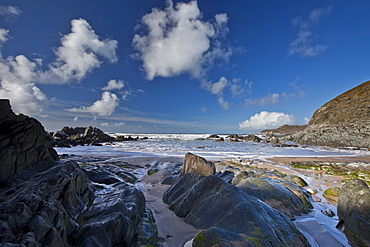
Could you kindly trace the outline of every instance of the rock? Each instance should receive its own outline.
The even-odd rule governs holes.
[[[65,147],[79,145],[98,145],[104,142],[113,142],[114,138],[106,134],[101,130],[95,127],[90,126],[86,127],[78,127],[74,128],[68,127],[63,127],[61,131],[56,132],[52,135],[54,139],[56,146],[61,147]]]
[[[219,177],[227,183],[230,183],[231,184],[233,180],[234,176],[234,172],[228,171],[224,171],[222,172],[217,172],[215,175]]]
[[[318,192],[315,188],[309,187],[305,189],[307,190],[306,191],[312,195],[314,195],[318,193]]]
[[[215,134],[211,134],[211,135],[206,138],[209,139],[216,139],[221,138],[219,136]]]
[[[327,208],[325,210],[321,210],[321,212],[329,217],[334,217],[335,215],[335,214],[331,209]]]
[[[76,246],[114,246],[118,245],[131,246],[135,243],[135,236],[143,214],[145,209],[145,199],[143,194],[133,185],[123,182],[118,182],[110,185],[100,186],[96,186],[95,201],[88,211],[83,216],[83,220],[84,224],[81,226],[76,234],[75,239]]]
[[[53,142],[51,138],[40,123],[35,119],[21,114],[15,115],[10,106],[9,100],[2,100],[0,102],[0,182],[4,186],[17,184],[38,173],[46,170],[53,166],[58,157],[56,151],[52,148]]]
[[[275,144],[279,144],[280,142],[279,138],[278,138],[274,136],[268,139],[268,143]]]
[[[242,142],[238,139],[236,138],[234,139],[230,139],[230,142]]]
[[[223,137],[220,138],[214,141],[217,142],[224,142],[225,141]]]
[[[339,147],[349,147],[370,148],[370,81],[367,81],[358,86],[347,91],[328,102],[315,111],[306,129],[297,133],[292,135],[292,139],[300,144],[317,145]]]
[[[249,135],[241,137],[242,140],[247,141],[260,142],[262,139],[257,136],[253,134],[249,134]]]
[[[240,246],[251,247],[255,246],[251,243],[254,241],[248,242],[247,240],[244,236],[228,231],[223,230],[219,228],[213,227],[209,229],[201,232],[197,235],[193,241],[193,247],[216,246],[225,246],[223,247],[231,246],[229,247],[235,246]]]
[[[307,182],[305,180],[298,176],[294,175],[287,175],[285,178],[285,180],[287,180],[293,183],[294,183],[299,186],[304,187],[308,186]]]
[[[270,129],[264,130],[258,133],[268,135],[280,135],[293,134],[299,131],[303,131],[307,126],[307,125],[284,125],[276,129]]]
[[[323,193],[323,196],[327,199],[331,201],[333,201],[337,202],[338,200],[339,195],[340,191],[340,188],[338,187],[327,188]]]
[[[177,216],[184,217],[184,221],[200,229],[206,229],[214,227],[229,232],[236,234],[242,234],[248,242],[253,243],[254,246],[310,246],[305,238],[287,217],[259,200],[243,192],[235,186],[227,183],[217,176],[203,176],[193,173],[187,173],[178,179],[164,194],[163,201],[168,204],[170,209],[174,211]],[[216,235],[223,235],[219,233]]]
[[[69,239],[73,237],[78,227],[77,220],[78,216],[82,213],[93,200],[94,194],[87,177],[77,163],[72,161],[67,161],[55,165],[50,169],[34,177],[20,186],[1,191],[0,198],[0,217],[2,224],[0,224],[0,243],[8,243],[41,246],[69,246]]]
[[[181,173],[183,175],[187,173],[197,173],[197,174],[206,176],[210,175],[214,175],[216,170],[215,165],[211,162],[210,162],[199,156],[197,156],[191,153],[187,153],[185,156],[183,165]]]
[[[298,216],[302,213],[309,213],[310,207],[306,205],[306,201],[304,201],[298,196],[289,189],[278,183],[277,183],[263,179],[255,178],[247,178],[238,183],[237,187],[248,194],[257,198],[258,198],[269,205],[273,208],[283,213],[291,218]]]
[[[229,135],[225,138],[234,139],[239,139],[240,137],[236,134],[232,134],[230,135]]]
[[[154,247],[158,246],[159,247],[158,242],[160,242],[160,237],[159,239],[157,227],[155,224],[155,220],[153,214],[150,209],[146,209],[145,213],[144,213],[137,232],[137,238],[135,247],[136,246],[150,246]]]
[[[175,182],[178,178],[178,176],[169,176],[165,178],[164,178],[162,182],[160,183],[166,185],[171,185],[175,183]]]
[[[353,179],[344,184],[340,191],[338,201],[337,212],[340,220],[344,222],[345,227],[344,232],[349,240],[358,246],[370,246],[370,216],[369,212],[370,206],[370,190],[367,184],[362,180],[357,179]]]

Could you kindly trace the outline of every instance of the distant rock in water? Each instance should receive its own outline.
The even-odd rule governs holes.
[[[292,134],[292,139],[302,144],[331,146],[336,147],[349,147],[370,148],[370,81],[368,81],[342,94],[320,107],[313,115],[306,129],[293,135]]]

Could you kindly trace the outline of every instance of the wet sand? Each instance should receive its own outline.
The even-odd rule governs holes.
[[[159,164],[159,172],[151,175],[144,175],[141,180],[136,185],[143,193],[146,199],[147,206],[153,213],[158,230],[158,235],[166,241],[161,244],[165,247],[182,247],[188,241],[194,238],[201,230],[197,229],[190,225],[185,223],[182,218],[177,217],[169,208],[169,206],[162,201],[163,194],[170,185],[161,185],[163,169]],[[160,158],[162,159],[152,158],[138,158],[128,161],[134,164],[143,165],[157,161],[164,163],[169,162],[175,163],[182,162],[182,159],[174,158]]]

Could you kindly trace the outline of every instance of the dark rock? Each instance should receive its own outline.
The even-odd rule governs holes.
[[[153,246],[151,247],[162,246],[157,243],[161,241],[161,240],[158,234],[157,226],[155,224],[155,220],[153,214],[150,209],[146,209],[145,213],[144,213],[137,232],[137,241],[136,246]]]
[[[88,179],[76,162],[69,161],[55,165],[50,169],[34,177],[20,186],[1,191],[0,198],[0,218],[2,222],[0,225],[0,243],[15,243],[13,244],[28,243],[25,245],[48,246],[68,246],[68,240],[73,237],[78,227],[77,218],[86,208],[92,201],[94,196]]]
[[[76,246],[114,246],[116,245],[131,246],[135,243],[135,236],[143,214],[145,209],[145,199],[143,194],[134,186],[124,182],[119,182],[112,184],[97,188],[95,200],[90,209],[84,214],[83,219],[84,224],[79,229],[75,237]]]
[[[358,246],[370,246],[370,190],[367,184],[363,180],[355,179],[347,182],[341,189],[339,195],[337,210],[338,215],[339,219],[343,221],[345,227],[344,232],[349,240]]]
[[[223,137],[220,138],[214,141],[217,142],[224,142],[225,141]]]
[[[85,128],[83,127],[70,128],[72,127],[65,127],[60,131],[53,133],[53,137],[55,142],[55,145],[59,147],[65,147],[79,145],[98,145],[104,142],[113,142],[114,138],[106,134],[101,130],[95,127],[89,126]]]
[[[240,235],[233,232],[223,230],[219,228],[213,227],[209,229],[201,232],[197,235],[193,241],[193,247],[216,246],[231,247],[236,246],[251,247],[256,246],[252,244],[253,240],[249,243],[246,238],[240,234]]]
[[[229,135],[225,138],[234,139],[239,139],[240,137],[236,134],[232,134],[230,135]]]
[[[56,151],[52,148],[53,142],[49,134],[44,129],[42,125],[35,119],[21,114],[15,115],[10,106],[9,100],[0,100],[0,182],[4,185],[12,185],[21,182],[39,172],[44,171],[52,167],[55,162],[58,158]]]
[[[210,162],[199,156],[197,156],[191,153],[187,153],[185,156],[183,165],[181,173],[183,175],[187,173],[197,173],[197,174],[206,176],[210,175],[214,175],[216,170],[215,165],[211,162]]]
[[[206,138],[209,139],[216,139],[221,138],[219,136],[215,134],[211,134],[211,135]]]
[[[253,134],[249,134],[249,135],[241,137],[242,140],[247,141],[260,142],[262,139],[257,136]]]
[[[259,200],[243,192],[239,189],[216,176],[202,176],[192,173],[187,173],[176,181],[165,193],[163,197],[163,201],[168,204],[170,209],[174,211],[177,216],[184,217],[185,222],[192,225],[197,228],[206,229],[213,227],[237,234],[243,234],[246,240],[256,246],[309,246],[308,242],[287,217]]]
[[[338,200],[339,195],[340,191],[340,188],[338,187],[331,187],[333,188],[329,188],[324,191],[323,196],[327,199],[331,201],[333,201],[337,202]]]
[[[166,185],[171,185],[175,183],[175,182],[178,178],[178,176],[169,176],[165,178],[164,178],[162,182],[160,183]]]
[[[219,177],[227,183],[230,183],[231,184],[233,180],[235,174],[234,173],[234,172],[229,171],[226,171],[222,172],[217,172],[215,175]]]
[[[247,178],[238,183],[237,187],[248,194],[257,198],[258,198],[269,205],[273,208],[283,213],[289,217],[293,217],[301,214],[302,213],[308,213],[311,207],[307,207],[306,203],[298,196],[289,189],[285,187],[281,184],[270,181],[264,179],[254,178]]]

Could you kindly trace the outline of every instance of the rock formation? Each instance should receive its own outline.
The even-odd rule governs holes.
[[[207,176],[203,176],[193,173],[187,173],[179,178],[165,193],[162,200],[169,205],[170,209],[174,211],[177,216],[183,217],[185,222],[199,229],[208,229],[198,235],[195,239],[195,246],[206,246],[220,244],[229,244],[237,242],[244,244],[240,246],[309,246],[304,236],[298,231],[290,220],[283,214],[273,209],[266,204],[242,191],[238,188],[213,175]]]
[[[52,147],[52,139],[37,120],[21,114],[18,115],[14,114],[11,108],[9,100],[0,99],[0,104],[0,183],[14,183],[19,174],[26,176],[41,172],[51,167],[54,161],[58,159],[57,153]]]
[[[109,165],[102,166],[100,175],[95,166],[87,171],[81,168],[75,161],[67,160],[57,162],[58,157],[56,151],[52,148],[51,139],[37,120],[23,115],[15,115],[12,111],[8,100],[0,100],[0,245],[7,246],[133,246],[137,238],[137,233],[146,234],[145,226],[154,220],[145,220],[143,216],[151,217],[145,207],[145,197],[133,184],[137,178],[122,168]],[[90,128],[84,131],[90,132],[95,130]]]
[[[370,246],[370,190],[367,184],[363,180],[355,179],[347,182],[341,189],[339,195],[337,208],[338,212],[339,219],[343,222],[345,227],[344,231],[348,239],[352,242],[356,244],[356,246]]]
[[[338,147],[351,147],[370,148],[370,81],[368,81],[342,94],[320,107],[313,115],[306,129],[293,135],[292,139],[302,144],[317,145],[324,145]]]
[[[212,162],[208,161],[201,157],[195,155],[191,153],[187,153],[184,158],[184,162],[181,173],[183,175],[187,173],[197,173],[197,174],[206,176],[210,175],[214,175],[216,170],[215,166]]]

